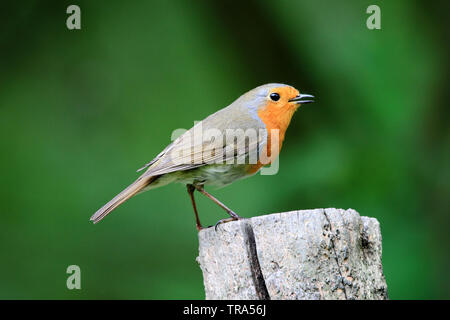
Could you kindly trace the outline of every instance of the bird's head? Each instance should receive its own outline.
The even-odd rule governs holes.
[[[295,88],[289,85],[274,83],[266,84],[249,91],[238,99],[239,102],[246,104],[249,108],[259,112],[265,109],[284,110],[284,111],[295,110],[302,104],[315,102],[311,99],[315,97],[308,94],[302,94]]]
[[[285,130],[289,124],[292,116],[299,106],[303,104],[315,102],[311,99],[315,97],[308,94],[301,94],[296,88],[284,84],[272,83],[260,86],[244,94],[239,100],[248,108],[259,116],[265,124],[272,123],[271,127],[281,127]]]

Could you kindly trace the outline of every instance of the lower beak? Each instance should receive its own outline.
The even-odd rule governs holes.
[[[290,99],[289,102],[293,102],[297,104],[301,104],[310,103],[314,102],[314,100],[303,100],[301,99],[308,98],[314,98],[314,96],[313,95],[305,94],[300,94],[294,98]]]

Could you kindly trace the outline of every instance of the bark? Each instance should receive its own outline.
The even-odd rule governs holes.
[[[381,258],[382,250],[382,241],[379,223],[375,218],[361,217],[355,210],[329,209],[314,209],[273,214],[220,224],[216,232],[213,227],[199,231],[199,255],[197,259],[203,272],[206,299],[387,299],[387,285],[383,274]]]

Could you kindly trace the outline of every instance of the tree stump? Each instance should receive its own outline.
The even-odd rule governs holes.
[[[203,273],[206,299],[384,299],[388,299],[386,282],[383,274],[381,258],[382,250],[382,241],[379,223],[375,218],[362,217],[353,209],[346,210],[330,208],[326,209],[305,210],[271,214],[226,223],[219,225],[216,232],[213,227],[199,231],[199,255],[197,259]]]

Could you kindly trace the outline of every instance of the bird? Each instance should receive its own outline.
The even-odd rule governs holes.
[[[314,102],[314,96],[309,94],[302,94],[292,86],[278,83],[269,83],[255,88],[242,95],[228,106],[212,114],[199,122],[171,143],[151,161],[144,165],[138,172],[145,170],[135,181],[93,214],[90,219],[94,224],[99,222],[120,205],[136,195],[146,191],[172,183],[181,183],[186,185],[195,215],[196,227],[198,231],[204,229],[200,221],[194,195],[195,190],[207,197],[227,212],[229,218],[219,220],[215,225],[216,231],[219,224],[243,218],[205,190],[205,186],[212,186],[223,187],[243,178],[253,176],[265,165],[269,164],[276,159],[280,152],[287,128],[295,111],[303,104]]]

